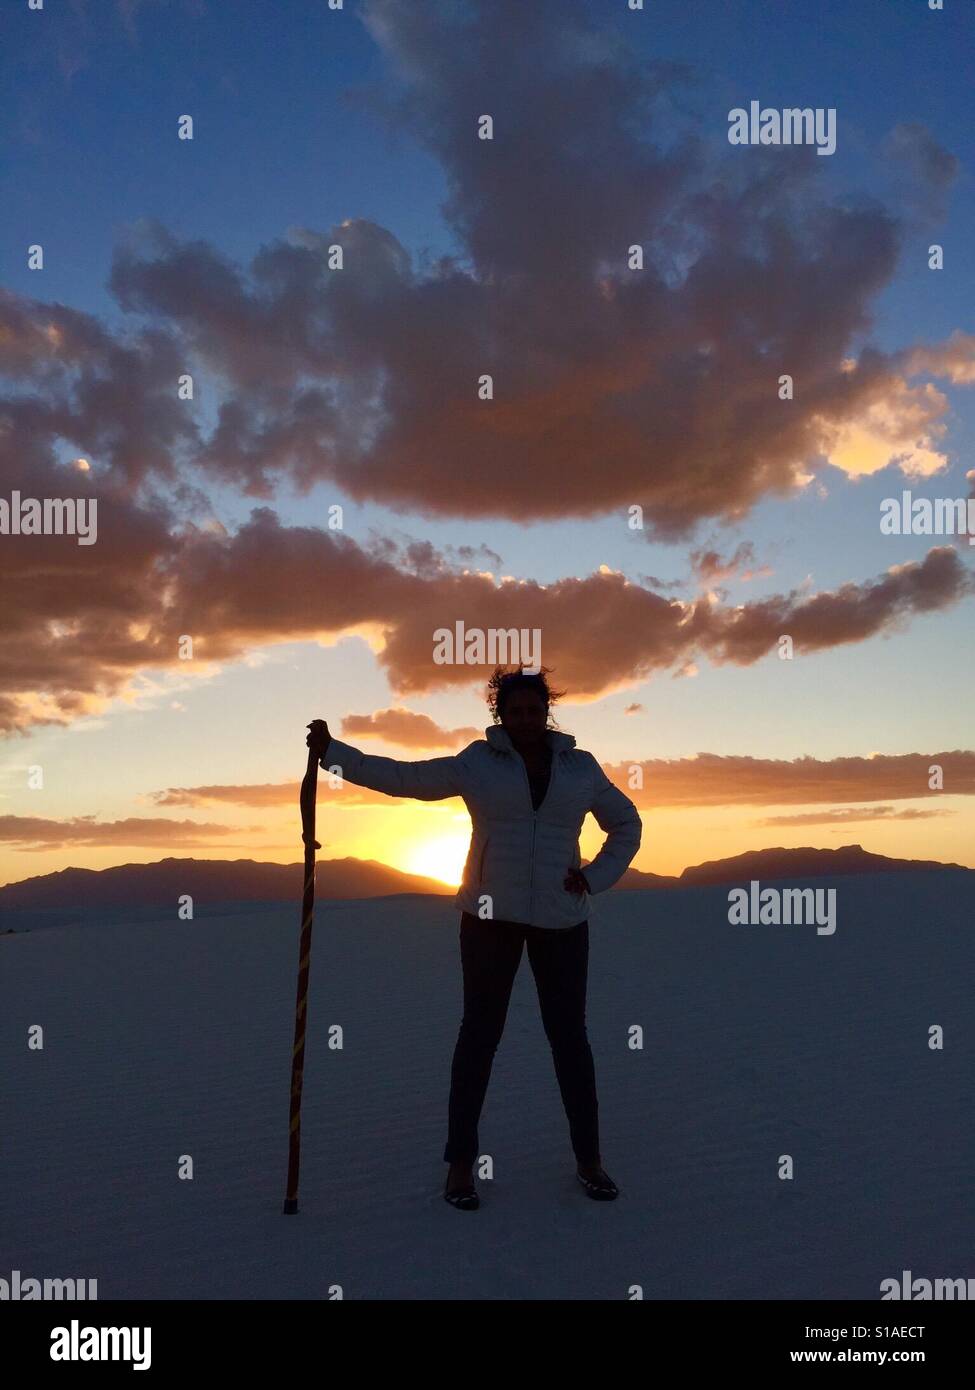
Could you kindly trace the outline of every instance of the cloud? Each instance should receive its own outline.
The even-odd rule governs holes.
[[[714,663],[752,664],[775,648],[781,634],[791,634],[797,652],[812,652],[864,639],[899,626],[910,614],[948,607],[973,591],[975,582],[951,546],[932,549],[923,561],[893,567],[876,580],[806,597],[796,592],[729,608],[705,598],[689,604],[661,597],[610,572],[543,585],[528,580],[494,585],[473,576],[462,576],[422,593],[418,592],[396,626],[387,628],[380,658],[395,688],[417,693],[449,685],[466,686],[484,675],[480,667],[436,666],[430,660],[431,632],[462,619],[466,627],[539,628],[541,635],[541,659],[576,698],[595,698],[669,668],[692,674],[694,655],[703,654]]]
[[[10,466],[3,474],[28,495],[20,480],[24,475],[52,469],[55,446],[61,440],[72,441],[102,479],[130,501],[151,507],[162,487],[170,484],[187,503],[202,499],[182,482],[181,467],[203,445],[192,413],[176,395],[173,384],[186,369],[186,359],[177,333],[155,325],[119,339],[91,315],[58,304],[48,305],[0,288],[0,373],[23,383],[22,389],[0,396],[0,423]],[[76,473],[71,479],[76,491],[82,480]]]
[[[770,817],[754,822],[756,826],[764,827],[781,826],[803,826],[817,824],[843,825],[851,823],[882,820],[893,821],[908,821],[932,818],[956,814],[952,811],[939,809],[925,810],[912,808],[896,809],[891,806],[878,806],[874,807],[840,808],[822,812],[814,812]]]
[[[445,214],[459,251],[428,263],[414,258],[392,230],[351,215],[327,230],[297,229],[261,248],[245,269],[202,240],[182,241],[152,218],[135,224],[115,252],[109,284],[121,308],[146,324],[136,339],[115,337],[89,316],[9,295],[0,302],[0,360],[36,392],[19,405],[18,425],[81,441],[97,462],[139,489],[157,485],[182,467],[266,501],[282,479],[303,488],[327,479],[351,496],[433,516],[506,517],[520,521],[610,513],[641,503],[651,535],[688,536],[703,518],[737,519],[765,495],[791,495],[822,455],[854,474],[895,460],[922,474],[941,467],[946,397],[910,371],[935,372],[945,348],[933,345],[925,359],[867,348],[850,358],[896,268],[901,230],[893,213],[866,198],[829,200],[821,163],[808,148],[751,150],[744,160],[676,114],[687,70],[648,61],[584,10],[551,0],[414,3],[410,0],[372,0],[361,12],[396,81],[359,96],[440,162],[448,191]],[[205,374],[219,403],[215,431],[203,439],[170,385],[190,362]],[[950,182],[936,148],[913,128],[893,141],[899,161],[941,188]],[[958,338],[951,380],[965,382],[973,356]],[[486,112],[495,118],[495,139],[478,140],[475,123]],[[494,400],[479,400],[476,385],[484,372],[494,377]],[[781,373],[795,378],[795,400],[777,399]],[[328,247],[343,248],[343,269],[329,269]],[[633,244],[644,248],[643,270],[628,267]]]
[[[130,818],[109,822],[97,822],[94,816],[82,816],[61,820],[3,814],[0,818],[0,841],[22,851],[57,849],[68,845],[91,847],[110,845],[131,846],[206,848],[213,838],[258,831],[263,827],[233,827],[206,822],[176,821],[163,818]]]
[[[756,566],[753,545],[749,542],[741,542],[731,556],[724,560],[714,548],[692,551],[690,557],[692,569],[699,583],[705,587],[710,587],[740,575],[741,580],[746,582],[754,578],[769,576],[772,572],[768,566]]]
[[[486,574],[499,571],[504,567],[501,556],[484,544],[455,546],[446,544],[437,549],[429,540],[419,541],[409,537],[395,538],[386,530],[373,527],[369,530],[367,547],[372,555],[386,560],[400,569],[424,578],[431,578],[457,568],[470,569]]]
[[[855,472],[906,457],[917,435],[929,442],[919,454],[930,472],[948,401],[930,385],[914,386],[902,377],[902,359],[866,350],[850,369],[845,352],[872,296],[893,273],[894,232],[881,214],[806,211],[827,245],[805,255],[796,240],[778,266],[764,253],[722,244],[731,233],[709,229],[715,243],[676,288],[651,266],[637,276],[604,250],[612,270],[575,268],[573,295],[559,294],[551,275],[566,275],[564,247],[550,252],[547,278],[529,253],[520,269],[484,265],[477,276],[451,262],[421,276],[391,232],[355,218],[321,236],[321,247],[275,243],[256,256],[249,278],[201,243],[184,246],[157,224],[146,230],[150,247],[117,252],[110,282],[123,307],[178,325],[189,347],[229,383],[215,431],[194,459],[209,474],[266,499],[281,475],[302,487],[329,478],[352,496],[436,515],[544,519],[643,506],[650,531],[666,538],[683,537],[704,517],[738,518],[766,493],[790,494],[806,482],[801,462],[825,453],[839,467]],[[742,193],[744,205],[726,208],[729,224],[760,245],[768,233]],[[800,385],[795,400],[778,409],[777,376],[787,370]],[[345,269],[328,272],[324,253],[331,244],[343,247]],[[493,401],[478,400],[477,383],[485,371],[495,378]],[[638,223],[630,235],[652,242],[655,231]]]
[[[171,788],[151,794],[151,798],[158,806],[195,806],[210,803],[221,803],[257,807],[264,807],[298,803],[300,780],[278,783],[238,785],[215,784],[186,788]]]
[[[926,224],[942,220],[947,209],[947,193],[956,179],[961,166],[959,160],[937,142],[927,127],[917,122],[904,122],[895,126],[885,139],[882,150],[895,169],[900,197],[906,200],[916,218]]]
[[[8,536],[0,548],[0,579],[7,597],[0,618],[5,659],[0,678],[0,731],[9,732],[44,723],[62,723],[103,710],[110,698],[129,694],[149,668],[178,672],[182,681],[212,671],[214,663],[241,659],[252,647],[357,633],[368,637],[398,696],[484,683],[490,665],[439,665],[433,661],[434,632],[462,621],[467,629],[540,629],[543,660],[577,699],[593,699],[671,668],[690,674],[699,655],[717,663],[752,664],[773,649],[782,634],[792,635],[796,653],[815,652],[899,629],[911,616],[946,609],[973,591],[973,579],[951,546],[933,548],[922,560],[892,567],[878,579],[812,595],[795,592],[729,608],[707,596],[688,604],[653,592],[606,568],[587,577],[561,579],[547,585],[434,566],[426,573],[409,573],[359,547],[345,534],[308,527],[283,527],[270,508],[257,508],[236,532],[193,525],[177,527],[161,504],[140,509],[117,490],[100,495],[99,543],[85,556],[69,537]],[[73,474],[69,487],[51,466],[34,468],[34,481],[57,497],[91,485],[91,474]],[[180,639],[193,637],[194,661],[179,660]],[[0,428],[0,466],[10,443]]]
[[[955,750],[928,754],[880,755],[823,760],[810,757],[780,760],[708,753],[672,760],[653,759],[603,764],[605,773],[643,809],[692,809],[701,807],[755,805],[812,805],[818,803],[907,800],[944,795],[975,795],[975,750]],[[217,802],[248,806],[297,805],[298,781],[275,784],[206,786],[170,789],[152,794],[157,804],[191,806]],[[766,821],[761,824],[811,823],[874,818],[915,819],[937,814],[941,811],[894,811],[888,807],[818,812],[812,820],[788,817]],[[347,784],[334,793],[321,778],[318,797],[340,796],[344,804],[391,805],[387,796]],[[941,766],[944,778],[944,793],[928,792],[931,766]],[[642,785],[634,789],[632,772],[639,767]]]
[[[689,809],[708,806],[779,805],[905,800],[946,795],[975,795],[975,750],[954,750],[926,754],[880,755],[823,760],[808,756],[790,760],[699,753],[693,758],[636,761],[604,765],[604,770],[641,808]],[[930,768],[936,765],[943,769],[944,792],[929,791]],[[640,767],[642,786],[633,790],[631,770]]]
[[[870,475],[894,464],[911,478],[928,477],[943,471],[948,463],[947,455],[937,447],[947,428],[941,419],[947,408],[947,397],[930,383],[911,387],[903,380],[889,376],[877,379],[876,388],[865,394],[857,414],[850,419],[836,423],[824,423],[824,448],[832,465],[852,476]],[[936,371],[940,375],[954,374],[960,381],[965,359],[963,354],[952,354],[946,346],[910,354],[910,360],[916,371]],[[973,357],[971,364],[975,381],[975,361]]]
[[[947,398],[919,374],[945,374],[955,385],[975,381],[975,338],[958,332],[945,344],[850,356],[896,266],[901,231],[893,213],[868,199],[827,201],[821,164],[807,148],[753,150],[740,160],[673,115],[688,70],[645,61],[584,11],[553,0],[434,1],[374,0],[361,11],[397,82],[361,97],[440,161],[449,192],[444,211],[460,251],[427,264],[416,261],[391,230],[352,215],[324,232],[301,228],[262,247],[245,270],[203,240],[182,241],[155,219],[134,223],[115,252],[109,284],[122,309],[145,320],[139,332],[117,337],[90,315],[6,293],[0,299],[0,369],[24,383],[12,414],[19,432],[78,440],[103,468],[139,491],[198,472],[267,501],[281,479],[305,488],[325,478],[352,496],[430,515],[535,519],[594,515],[642,504],[650,534],[679,539],[705,518],[737,519],[764,496],[793,494],[821,456],[854,475],[894,462],[917,476],[942,470]],[[948,188],[955,165],[920,126],[904,126],[890,138],[890,153],[925,188]],[[190,362],[206,375],[219,403],[215,430],[204,439],[171,384]],[[496,120],[494,141],[476,139],[476,121],[487,112]],[[777,400],[781,373],[794,377],[795,400]],[[494,400],[477,399],[481,374],[494,376]],[[628,268],[631,245],[644,248],[644,269]],[[333,244],[344,250],[341,271],[327,265]],[[131,32],[136,3],[126,0],[121,12]],[[518,34],[519,62],[511,62],[511,33]]]
[[[156,805],[192,807],[213,804],[226,804],[259,807],[298,806],[300,784],[297,780],[271,784],[216,784],[193,787],[171,788],[152,793],[151,798]],[[347,807],[382,805],[388,807],[394,804],[387,795],[343,781],[338,787],[331,787],[329,778],[321,777],[318,784],[318,805],[323,806],[330,802]]]
[[[692,568],[699,581],[707,586],[734,576],[743,566],[754,564],[754,548],[750,542],[741,542],[732,556],[724,561],[715,549],[692,551],[690,557]]]
[[[701,642],[714,662],[728,661],[745,666],[769,650],[779,635],[791,635],[797,651],[812,652],[859,641],[881,632],[895,630],[909,615],[934,611],[950,605],[975,591],[975,581],[951,546],[932,548],[922,561],[891,566],[881,578],[863,584],[845,583],[837,589],[802,598],[795,593],[713,613]]]
[[[52,535],[5,535],[0,538],[0,638],[5,652],[0,675],[0,731],[7,732],[36,725],[65,724],[104,709],[109,698],[135,686],[139,670],[169,664],[175,654],[171,636],[158,628],[167,606],[167,568],[176,553],[171,512],[157,499],[137,504],[122,487],[42,458],[42,450],[0,410],[0,473],[26,497],[95,498],[98,506],[98,542],[91,547],[79,547],[73,537]]]
[[[925,372],[945,378],[955,384],[975,385],[975,335],[955,330],[945,343],[935,346],[921,346],[911,350],[906,359],[906,365],[911,374]]]
[[[460,748],[481,737],[484,731],[473,727],[465,727],[449,730],[438,725],[428,716],[397,706],[365,715],[348,715],[342,721],[342,733],[353,740],[358,737],[379,738],[406,748]]]

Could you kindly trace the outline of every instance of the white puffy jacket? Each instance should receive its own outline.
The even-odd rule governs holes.
[[[333,737],[320,765],[327,770],[338,768],[343,780],[391,795],[432,801],[460,795],[472,816],[473,832],[456,905],[476,916],[487,898],[485,916],[547,928],[565,928],[589,917],[590,894],[568,892],[563,885],[569,867],[581,867],[578,839],[585,816],[590,810],[608,838],[594,860],[584,870],[593,894],[609,890],[627,868],[640,846],[642,823],[634,803],[609,780],[592,754],[576,748],[573,736],[550,730],[547,735],[553,753],[548,791],[537,811],[533,809],[526,767],[501,726],[486,728],[486,739],[473,742],[457,754],[415,762],[365,754]]]

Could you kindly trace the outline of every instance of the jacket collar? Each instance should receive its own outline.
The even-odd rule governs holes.
[[[514,754],[515,750],[508,734],[501,725],[492,725],[485,730],[485,736],[488,743],[494,750],[505,753]],[[576,741],[574,736],[553,730],[547,730],[547,737],[548,742],[554,753],[566,752],[575,747]]]

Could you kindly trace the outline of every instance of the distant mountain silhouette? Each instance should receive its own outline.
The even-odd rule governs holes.
[[[679,877],[654,874],[628,868],[616,886],[620,889],[671,889],[702,885],[733,884],[752,880],[790,879],[884,872],[928,871],[952,869],[972,872],[955,863],[891,858],[866,851],[860,845],[854,844],[835,849],[823,849],[811,847],[763,849],[687,867]]]
[[[958,864],[933,861],[891,858],[866,851],[858,843],[834,849],[823,849],[811,847],[791,848],[776,848],[746,852],[733,857],[707,862],[686,868],[679,879],[680,886],[734,883],[753,879],[800,878],[874,873],[932,871],[951,869],[967,871]]]
[[[244,859],[234,861],[167,858],[157,862],[128,864],[97,871],[73,867],[62,871],[23,880],[0,888],[0,909],[171,905],[179,895],[190,894],[196,904],[238,901],[283,901],[300,899],[303,886],[303,863],[285,865]],[[367,898],[403,893],[452,894],[454,890],[434,879],[406,874],[378,862],[353,858],[318,860],[316,876],[316,897],[333,900]]]
[[[674,888],[680,886],[680,878],[673,876],[656,874],[638,870],[631,867],[625,871],[615,888],[629,890]]]
[[[304,865],[260,862],[247,859],[233,861],[168,858],[152,863],[132,863],[99,871],[71,868],[0,887],[0,909],[151,906],[172,904],[180,894],[190,894],[197,904],[301,899]],[[750,880],[795,879],[838,875],[955,869],[971,873],[958,864],[893,858],[867,852],[858,844],[835,849],[775,848],[755,851],[686,868],[679,878],[628,869],[615,887],[622,889],[672,889],[698,885],[739,883]],[[379,862],[351,858],[318,860],[315,895],[322,900],[360,899],[406,893],[453,895],[454,889],[434,879],[406,874]]]

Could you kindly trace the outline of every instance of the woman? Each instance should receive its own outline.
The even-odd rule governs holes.
[[[453,1206],[468,1211],[480,1206],[472,1171],[479,1151],[477,1127],[494,1056],[502,1035],[513,982],[526,943],[565,1109],[579,1178],[589,1196],[599,1200],[614,1200],[619,1190],[601,1166],[593,1057],[585,1028],[589,896],[610,889],[633,859],[641,843],[641,820],[633,803],[608,780],[593,755],[575,747],[575,739],[549,726],[551,704],[560,697],[549,689],[545,670],[535,674],[497,669],[489,683],[488,702],[496,725],[456,755],[413,762],[368,755],[331,737],[324,720],[312,721],[307,741],[326,769],[337,769],[344,780],[388,794],[430,800],[462,796],[473,820],[473,835],[456,903],[462,910],[460,937],[464,987],[464,1012],[452,1064],[445,1162],[450,1163],[443,1197]],[[608,835],[596,858],[582,870],[577,837],[589,811]]]

